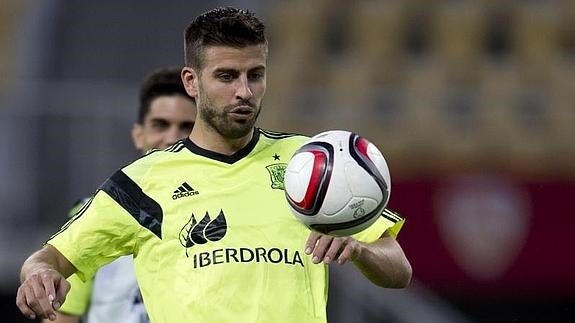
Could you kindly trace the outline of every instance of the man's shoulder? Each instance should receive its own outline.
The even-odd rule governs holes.
[[[256,130],[258,130],[260,134],[267,138],[276,139],[299,138],[297,137],[306,138],[307,138],[307,136],[302,134],[297,133],[289,132],[276,131],[268,129],[259,128]]]
[[[179,154],[180,156],[183,151],[185,151],[186,145],[184,140],[180,140],[175,143],[163,149],[159,149],[155,148],[151,149],[139,158],[135,160],[132,164],[147,164],[154,163],[168,159],[178,158]]]
[[[301,134],[285,132],[275,131],[266,129],[258,128],[260,134],[260,138],[274,144],[295,144],[299,145],[306,141],[309,137],[305,135]]]
[[[181,158],[182,153],[185,149],[185,145],[183,141],[179,141],[174,144],[164,149],[152,149],[147,152],[143,155],[122,168],[121,171],[128,173],[134,173],[147,172],[155,166],[166,162],[170,162],[177,159]]]

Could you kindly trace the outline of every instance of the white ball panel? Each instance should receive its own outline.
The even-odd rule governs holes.
[[[349,188],[347,184],[346,178],[337,172],[333,172],[331,180],[328,189],[326,193],[326,197],[324,201],[320,212],[330,216],[344,209],[347,204],[352,197],[352,193]]]
[[[310,181],[314,162],[314,154],[307,152],[304,152],[294,155],[288,164],[284,179],[284,186],[286,191],[293,200],[299,202],[304,198]]]
[[[370,197],[378,201],[381,201],[383,197],[381,190],[377,183],[370,174],[354,162],[350,162],[347,163],[345,169],[347,184],[353,196],[363,196]]]
[[[380,151],[374,144],[370,143],[368,147],[368,151],[367,152],[369,157],[373,162],[380,172],[388,186],[388,190],[390,191],[391,185],[391,178],[388,165],[383,155]]]

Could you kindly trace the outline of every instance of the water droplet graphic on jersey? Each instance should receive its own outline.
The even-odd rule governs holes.
[[[204,235],[207,240],[214,242],[221,240],[227,232],[227,225],[223,210],[221,210],[218,216],[205,227],[204,231]],[[208,215],[206,212],[206,218]]]
[[[189,239],[194,242],[192,243],[199,244],[204,244],[208,241],[204,235],[204,230],[207,225],[210,221],[210,217],[207,211],[203,219],[195,226],[191,229],[189,235]]]
[[[180,231],[179,238],[181,243],[186,249],[186,256],[188,256],[187,249],[197,244],[200,245],[208,242],[215,242],[221,240],[225,235],[227,231],[227,223],[222,209],[215,219],[211,220],[208,212],[206,212],[204,217],[198,222],[197,222],[193,213],[189,220]]]

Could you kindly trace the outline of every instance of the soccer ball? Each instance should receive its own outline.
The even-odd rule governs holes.
[[[347,236],[362,231],[376,221],[387,204],[391,193],[391,181],[388,166],[380,150],[368,140],[352,132],[340,130],[330,130],[313,136],[299,149],[294,154],[286,166],[284,182],[286,198],[289,206],[295,216],[313,230],[335,236]]]

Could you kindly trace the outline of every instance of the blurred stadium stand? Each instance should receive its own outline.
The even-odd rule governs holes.
[[[7,0],[2,2],[2,6],[0,12],[0,96],[6,95],[5,91],[10,82],[9,76],[13,76],[15,72],[13,68],[14,57],[16,53],[14,50],[14,44],[11,37],[14,33],[18,33],[19,22],[21,21],[29,1]]]
[[[0,204],[2,208],[0,235],[0,288],[4,313],[14,313],[13,294],[18,278],[18,270],[25,257],[59,227],[70,204],[89,193],[115,169],[136,156],[127,134],[136,115],[136,93],[139,80],[151,70],[161,66],[183,64],[182,33],[190,18],[215,5],[239,5],[255,10],[267,23],[270,42],[268,90],[260,123],[262,127],[311,135],[324,130],[338,128],[354,130],[381,146],[392,170],[394,192],[390,205],[409,217],[400,239],[415,267],[416,288],[389,294],[366,286],[356,295],[362,306],[347,298],[337,280],[360,284],[344,270],[335,270],[331,322],[347,322],[344,317],[373,322],[417,322],[414,316],[400,315],[386,307],[379,316],[368,308],[384,302],[409,314],[420,313],[424,317],[450,318],[449,322],[575,322],[575,262],[560,249],[569,250],[564,236],[571,236],[575,207],[570,204],[575,188],[575,1],[561,0],[468,0],[254,1],[195,1],[173,0],[77,1],[61,0],[41,1],[3,0],[0,6],[0,172]],[[487,239],[515,226],[526,230],[516,234],[518,250],[501,275],[486,282],[465,269],[467,260],[450,249],[445,234],[462,235],[442,226],[441,215],[452,209],[470,215],[481,199],[490,201],[486,213],[510,212],[494,231],[478,226]],[[510,297],[508,289],[521,290],[523,298]],[[503,223],[512,218],[526,225]],[[479,190],[476,200],[465,194]],[[357,313],[344,312],[356,305]],[[494,197],[488,192],[504,192]]]

